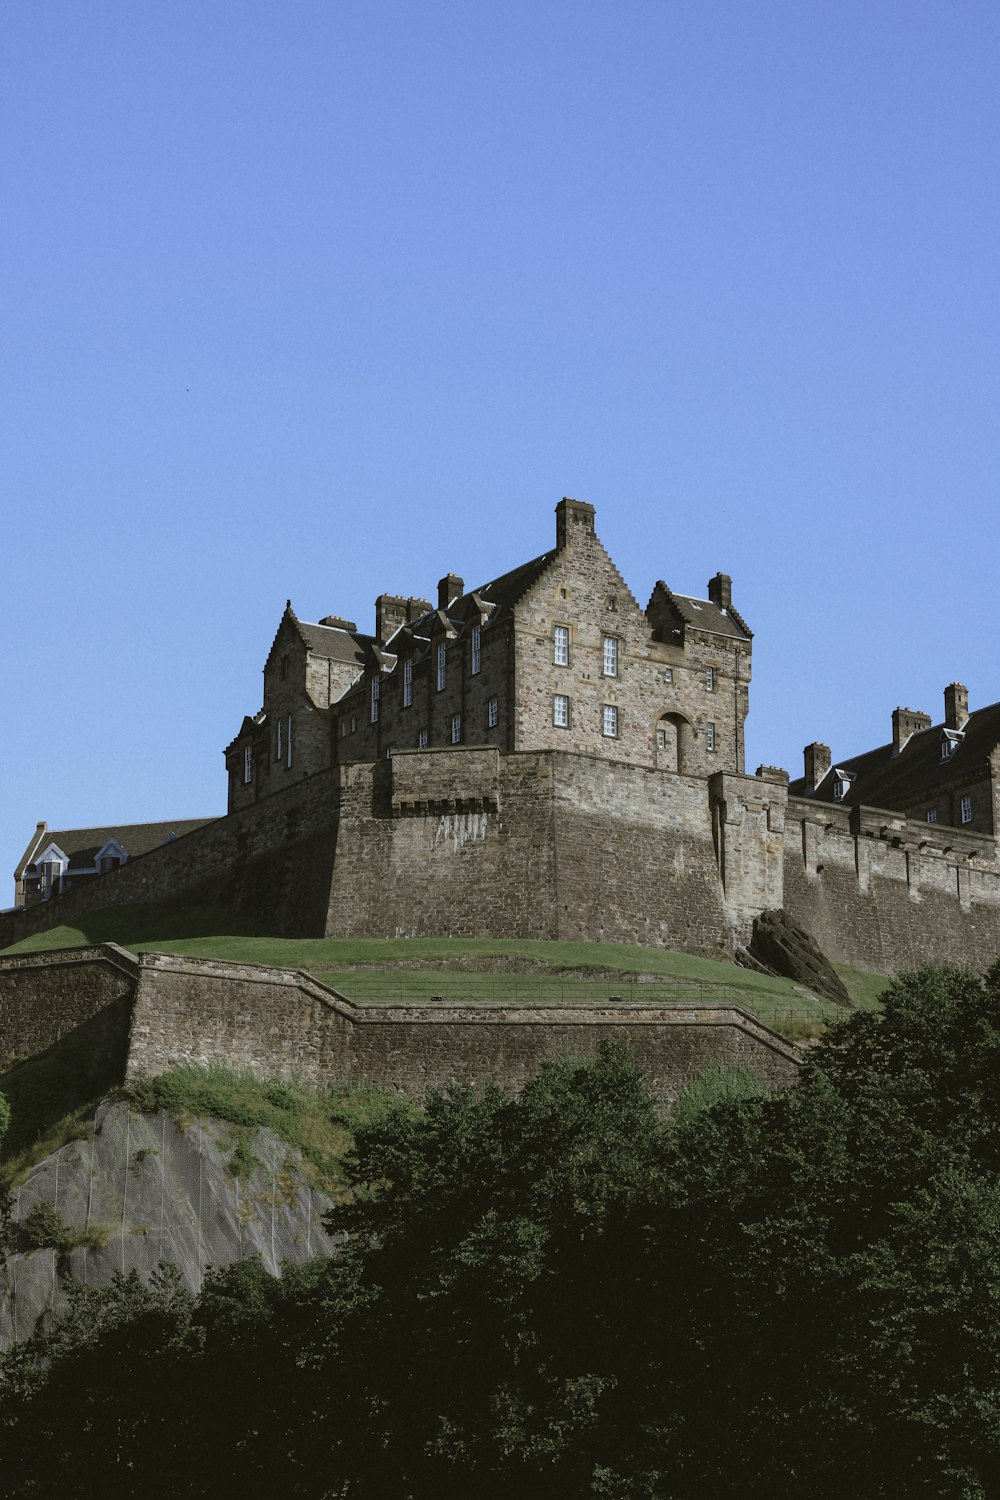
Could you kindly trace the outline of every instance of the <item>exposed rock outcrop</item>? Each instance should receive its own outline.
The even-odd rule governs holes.
[[[145,1280],[161,1259],[176,1264],[189,1290],[198,1291],[206,1268],[258,1255],[267,1269],[279,1272],[283,1261],[296,1262],[331,1253],[335,1244],[320,1222],[332,1201],[309,1185],[301,1156],[268,1129],[245,1130],[211,1117],[200,1117],[182,1130],[167,1114],[142,1115],[126,1102],[104,1100],[97,1110],[92,1138],[71,1141],[36,1166],[14,1194],[13,1252],[0,1276],[0,1346],[27,1337],[65,1301],[64,1280],[69,1276],[93,1286],[108,1285],[114,1273],[137,1270]],[[22,1226],[38,1205],[50,1205],[78,1245],[73,1249],[32,1248]]]
[[[746,966],[789,978],[845,1008],[852,1008],[853,1002],[835,970],[809,933],[781,909],[765,910],[755,918],[751,942],[745,952],[750,961]],[[737,962],[746,962],[739,954]]]

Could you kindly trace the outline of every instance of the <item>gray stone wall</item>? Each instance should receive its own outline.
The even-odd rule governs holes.
[[[566,1006],[559,1004],[416,1004],[389,1006],[348,1001],[296,971],[227,964],[162,955],[143,955],[127,1074],[154,1073],[180,1062],[216,1063],[248,1069],[259,1076],[298,1078],[314,1085],[370,1084],[417,1099],[427,1088],[491,1080],[518,1090],[549,1057],[593,1057],[602,1041],[613,1038],[626,1046],[664,1107],[673,1103],[680,1088],[710,1063],[745,1066],[771,1088],[784,1086],[796,1077],[799,1055],[794,1047],[734,1006],[688,1008],[635,1002]]]
[[[28,954],[0,959],[0,1069],[40,1053],[83,1024],[103,1014],[120,1013],[121,1023],[115,1030],[123,1035],[128,1021],[121,1002],[131,1002],[139,969],[134,955],[110,944],[61,952],[54,954]]]

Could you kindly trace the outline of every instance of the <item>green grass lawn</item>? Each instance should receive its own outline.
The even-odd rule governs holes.
[[[542,1000],[569,1003],[609,999],[665,1000],[688,1004],[737,1003],[789,1037],[813,1036],[842,1011],[829,1002],[810,998],[789,981],[744,970],[724,960],[660,949],[618,944],[508,939],[449,939],[445,938],[357,939],[283,938],[262,934],[224,908],[178,909],[134,906],[104,909],[87,915],[79,927],[55,927],[4,950],[7,955],[115,941],[125,947],[301,969],[352,999],[395,1002],[436,998],[507,1003]],[[859,1008],[875,1005],[886,978],[837,966],[850,995]]]

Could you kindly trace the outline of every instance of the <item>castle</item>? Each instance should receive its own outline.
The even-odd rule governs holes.
[[[731,579],[720,572],[709,581],[707,599],[674,594],[660,581],[643,611],[596,535],[594,506],[564,498],[557,507],[555,548],[468,593],[455,573],[440,579],[436,609],[427,599],[383,594],[376,601],[375,632],[364,635],[353,622],[331,615],[315,624],[300,622],[289,602],[264,666],[264,707],[245,721],[225,752],[231,813],[336,763],[375,761],[399,751],[471,745],[511,752],[554,750],[704,778],[717,771],[743,772],[752,633],[733,607]]]
[[[752,632],[733,604],[730,578],[716,572],[703,598],[673,592],[661,581],[643,610],[596,535],[593,506],[565,498],[556,508],[555,547],[520,567],[469,591],[454,573],[440,580],[436,607],[422,597],[381,595],[372,635],[337,616],[306,624],[287,606],[265,663],[263,704],[226,748],[229,813],[33,909],[0,915],[0,946],[91,908],[125,902],[227,902],[288,935],[471,935],[609,940],[732,956],[747,940],[756,914],[780,906],[810,931],[830,958],[883,972],[929,960],[986,963],[1000,951],[1000,874],[996,838],[1000,808],[1000,704],[971,713],[961,684],[946,689],[944,722],[897,708],[888,745],[834,764],[826,745],[807,746],[802,779],[765,765],[746,775],[743,731],[749,704]]]

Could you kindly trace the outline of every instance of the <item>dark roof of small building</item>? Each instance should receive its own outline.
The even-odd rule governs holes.
[[[1000,702],[974,711],[964,726],[961,742],[951,756],[942,760],[941,749],[946,727],[942,722],[912,735],[899,752],[894,754],[891,742],[854,757],[834,759],[830,770],[815,791],[810,791],[804,778],[791,781],[789,793],[829,802],[834,801],[835,772],[840,769],[851,773],[855,778],[839,804],[901,809],[924,800],[932,802],[939,787],[987,766],[989,754],[1000,744]]]
[[[213,822],[215,818],[200,818],[131,825],[110,825],[102,827],[62,830],[47,829],[33,840],[35,854],[39,854],[53,842],[69,857],[69,869],[77,869],[92,865],[97,854],[111,839],[115,839],[131,859]],[[30,871],[33,867],[33,863],[26,866]]]
[[[671,596],[686,624],[696,629],[741,640],[750,638],[749,633],[735,617],[732,613],[710,601],[680,594],[670,591]]]
[[[314,656],[364,665],[364,645],[374,642],[374,637],[357,631],[351,632],[343,628],[301,621],[296,618],[295,624],[307,648]]]

